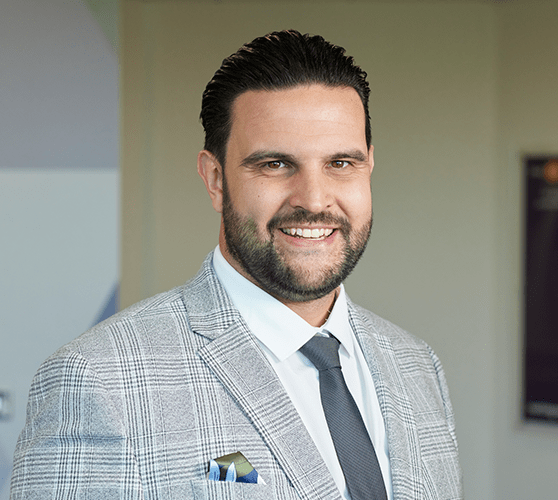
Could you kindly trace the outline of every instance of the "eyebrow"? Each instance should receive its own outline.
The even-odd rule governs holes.
[[[245,166],[249,166],[260,161],[267,159],[271,159],[284,161],[292,164],[296,164],[296,158],[292,155],[275,151],[258,150],[249,155],[241,161],[241,165]]]
[[[290,154],[277,151],[257,150],[242,160],[241,165],[245,166],[249,166],[266,159],[271,159],[283,161],[292,164],[298,164],[296,157]],[[345,151],[341,151],[328,156],[328,160],[331,161],[338,159],[346,158],[353,159],[357,161],[364,162],[368,160],[368,156],[358,149],[352,149]]]
[[[364,153],[358,149],[353,149],[346,151],[337,153],[330,158],[331,160],[345,158],[350,158],[359,161],[364,162],[368,160],[368,155]]]

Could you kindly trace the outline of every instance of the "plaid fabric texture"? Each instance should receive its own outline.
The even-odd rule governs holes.
[[[210,253],[197,276],[183,286],[141,302],[104,321],[56,352],[38,370],[30,391],[26,424],[16,446],[10,500],[57,499],[119,499],[342,500],[315,446],[269,363],[213,273]],[[395,500],[462,500],[461,479],[452,411],[441,364],[426,344],[379,317],[350,303],[350,319],[371,370],[386,424]],[[241,451],[265,481],[266,485],[208,481],[206,476],[209,459]]]

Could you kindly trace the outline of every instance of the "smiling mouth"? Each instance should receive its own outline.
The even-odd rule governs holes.
[[[312,239],[316,240],[320,239],[324,239],[330,236],[335,230],[330,228],[318,228],[312,229],[304,228],[279,228],[282,232],[290,236],[302,238],[307,239]]]

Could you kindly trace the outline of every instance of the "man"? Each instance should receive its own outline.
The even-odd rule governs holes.
[[[203,97],[201,116],[206,135],[205,149],[198,155],[198,169],[216,210],[222,214],[218,248],[208,256],[198,275],[185,285],[126,309],[62,348],[39,369],[30,392],[27,423],[16,448],[11,498],[123,498],[336,499],[453,500],[462,498],[453,416],[442,369],[432,350],[420,340],[348,301],[342,283],[364,252],[372,224],[370,177],[373,166],[366,74],[343,51],[320,38],[285,30],[258,38],[225,60],[207,87]],[[331,355],[334,361],[325,367],[325,358]]]

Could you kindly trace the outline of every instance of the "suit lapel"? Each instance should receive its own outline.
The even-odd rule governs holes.
[[[381,334],[372,324],[366,323],[349,301],[349,314],[351,323],[371,372],[385,423],[388,442],[393,491],[395,499],[407,499],[418,500],[422,498],[422,471],[420,459],[420,450],[417,426],[411,402],[404,383],[394,348],[389,338]]]
[[[189,313],[190,325],[195,333],[212,340],[197,352],[250,420],[265,441],[286,475],[301,497],[306,500],[342,500],[340,495],[328,470],[297,412],[270,364],[243,320],[232,304],[212,270],[211,255],[206,260],[199,274],[190,283],[184,296],[184,302]]]

